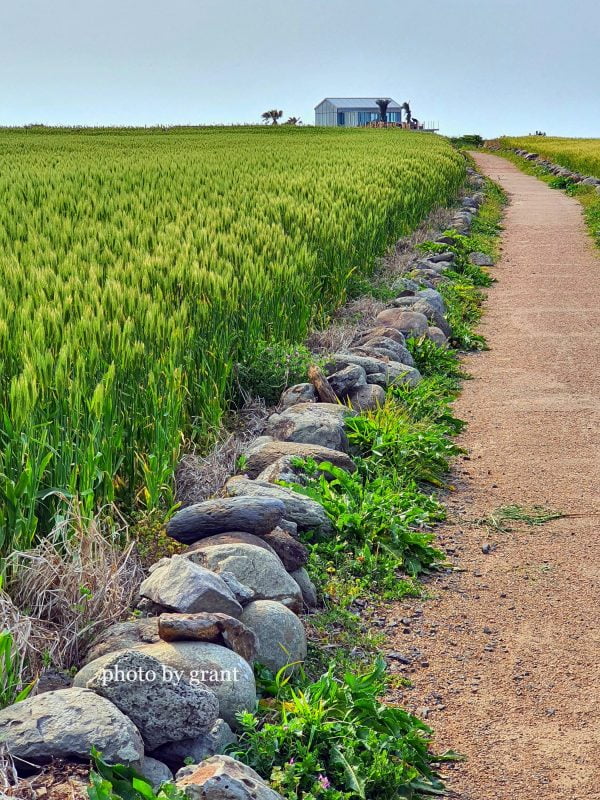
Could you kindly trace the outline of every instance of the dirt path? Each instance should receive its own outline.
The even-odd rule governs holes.
[[[438,744],[464,753],[469,760],[448,770],[449,786],[461,800],[589,800],[600,797],[600,315],[600,261],[587,235],[578,202],[524,174],[507,161],[490,155],[474,154],[482,171],[502,185],[510,197],[502,243],[502,259],[494,270],[499,283],[490,292],[483,329],[492,350],[468,359],[466,366],[476,380],[467,382],[455,411],[469,423],[462,442],[470,454],[457,469],[458,492],[451,503],[452,523],[443,534],[462,572],[436,580],[431,588],[436,598],[415,611],[410,625],[396,627],[390,646],[402,653],[421,653],[414,662],[414,690],[405,693],[402,701],[426,714],[437,733]],[[576,516],[533,527],[518,523],[511,532],[501,533],[471,522],[506,504],[541,504]]]

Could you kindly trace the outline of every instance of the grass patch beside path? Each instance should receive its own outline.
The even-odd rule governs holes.
[[[533,176],[545,182],[552,188],[562,190],[579,201],[582,205],[587,226],[596,245],[600,249],[600,195],[593,186],[585,186],[577,183],[568,178],[559,177],[550,172],[547,168],[527,160],[508,149],[485,151],[494,155],[498,155],[512,162],[523,172]]]

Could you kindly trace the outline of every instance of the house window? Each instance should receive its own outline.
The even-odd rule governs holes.
[[[338,126],[344,126],[345,124],[345,113],[343,112],[338,112],[337,115],[337,122]]]

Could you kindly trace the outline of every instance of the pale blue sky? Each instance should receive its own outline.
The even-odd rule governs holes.
[[[439,120],[443,133],[521,134],[540,129],[556,135],[600,136],[600,0],[267,0],[0,0],[0,125],[42,122],[49,124],[191,124],[259,121],[261,111],[275,106],[312,124],[314,105],[325,96],[390,96],[401,102],[409,99],[415,116],[423,120]]]

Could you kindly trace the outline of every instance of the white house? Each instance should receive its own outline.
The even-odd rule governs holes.
[[[376,102],[377,98],[326,98],[315,107],[315,126],[322,126],[359,127],[380,119],[380,111]],[[392,99],[388,105],[387,116],[387,121],[391,123],[401,123],[401,105]]]

